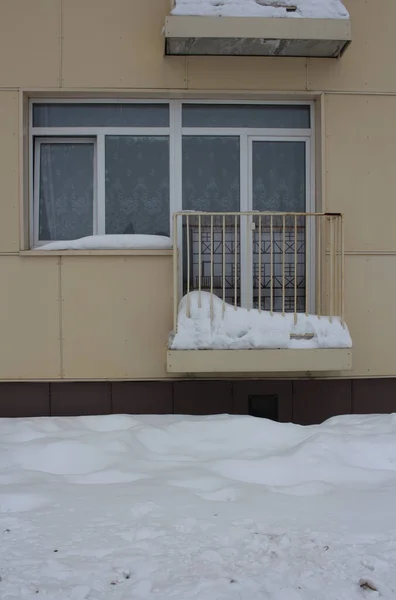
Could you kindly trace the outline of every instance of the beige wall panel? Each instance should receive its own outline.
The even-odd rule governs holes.
[[[396,377],[395,343],[396,337],[396,319],[394,315],[394,309],[396,293],[396,256],[374,256],[370,257],[356,256],[346,256],[346,320],[350,330],[353,342],[353,371],[343,374],[347,377],[360,376],[366,377],[389,376]]]
[[[188,57],[187,62],[187,80],[189,89],[215,90],[248,90],[301,91],[306,89],[306,60],[297,58],[247,57]]]
[[[19,113],[18,92],[12,92],[0,91],[0,252],[10,252],[19,250],[19,174],[18,170],[19,160],[19,130],[18,123]]]
[[[168,335],[172,327],[172,256],[132,256],[128,257],[62,257],[63,333],[64,376],[68,378],[123,379],[156,378],[166,376],[166,355]]]
[[[0,87],[55,87],[59,85],[60,47],[60,0],[1,0],[0,5],[0,72],[1,76]]]
[[[157,88],[185,88],[185,57],[164,57],[165,40],[162,31],[166,16],[169,12],[170,0],[75,0],[67,0],[63,5],[63,46],[62,59],[63,83],[65,87],[102,88],[148,87]]]
[[[60,377],[59,302],[59,273],[58,258],[54,257],[36,258],[21,258],[17,256],[0,256],[0,275],[2,283],[0,298],[0,330],[1,334],[0,357],[0,379],[44,379]]]
[[[370,251],[396,250],[395,224],[396,220],[396,203],[394,199],[396,187],[395,150],[396,130],[396,97],[340,95],[328,95],[326,99],[325,113],[326,123],[326,210],[332,212],[343,212],[345,216],[345,244],[347,250],[361,250]]]
[[[394,67],[394,57],[396,53],[396,38],[394,25],[396,18],[396,0],[345,0],[344,2],[350,13],[352,20],[352,42],[340,59],[308,59],[308,90],[370,91],[396,92],[396,71]]]

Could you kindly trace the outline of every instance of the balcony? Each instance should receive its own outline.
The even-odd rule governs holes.
[[[336,214],[245,212],[231,213],[179,212],[174,215],[174,326],[167,355],[167,370],[172,373],[288,373],[339,372],[351,369],[352,343],[344,316],[344,252],[342,215]]]
[[[305,0],[285,1],[265,0],[251,0],[218,2],[204,2],[200,0],[173,0],[171,13],[165,20],[166,55],[248,56],[275,56],[333,58],[338,58],[351,41],[351,25],[348,13],[339,0],[317,2],[314,6]]]

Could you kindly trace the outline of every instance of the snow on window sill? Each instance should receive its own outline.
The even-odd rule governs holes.
[[[166,253],[172,254],[172,242],[170,237],[157,235],[146,235],[132,234],[130,235],[94,235],[72,240],[50,242],[36,247],[29,251],[30,254],[41,255],[104,255],[153,255]]]
[[[112,250],[108,249],[96,250],[53,250],[43,251],[33,248],[29,250],[23,250],[19,252],[19,256],[40,256],[44,257],[53,256],[173,256],[173,249],[130,249]]]

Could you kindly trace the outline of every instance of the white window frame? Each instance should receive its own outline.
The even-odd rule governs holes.
[[[95,144],[94,219],[94,231],[99,234],[105,234],[105,135],[134,136],[169,136],[169,166],[170,234],[172,237],[173,213],[182,210],[182,135],[227,135],[240,137],[241,186],[240,211],[247,210],[248,202],[248,137],[252,136],[273,138],[277,140],[284,138],[309,138],[310,155],[307,162],[307,212],[314,210],[315,200],[315,145],[315,127],[314,101],[300,100],[271,100],[187,99],[170,100],[163,98],[150,99],[146,98],[124,99],[61,99],[41,98],[30,100],[29,115],[30,162],[29,166],[30,178],[30,245],[37,246],[46,243],[38,240],[38,206],[39,166],[37,158],[33,169],[33,150],[37,142],[44,140],[54,142],[59,139],[63,142],[81,139],[90,141],[95,140]],[[162,128],[138,127],[75,127],[71,128],[57,127],[33,127],[33,104],[49,104],[63,103],[68,104],[134,104],[167,104],[169,108],[169,127]],[[182,108],[184,104],[259,105],[286,105],[291,106],[302,105],[310,107],[310,129],[240,128],[217,128],[182,127]]]

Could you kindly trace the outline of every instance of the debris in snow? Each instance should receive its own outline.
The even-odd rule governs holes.
[[[318,317],[313,315],[298,314],[296,325],[294,321],[294,314],[271,314],[267,311],[249,310],[225,304],[223,312],[222,300],[207,292],[201,292],[201,308],[199,308],[199,292],[192,292],[181,300],[178,316],[177,332],[170,341],[170,347],[174,350],[221,349],[278,348],[352,348],[352,341],[347,326],[342,324],[339,318]]]
[[[156,235],[149,235],[131,234],[129,235],[99,235],[89,236],[75,240],[51,242],[35,248],[35,250],[46,251],[88,250],[95,250],[144,249],[172,249],[172,242],[170,238],[166,236]]]
[[[335,19],[344,19],[349,17],[349,14],[341,0],[175,0],[175,5],[171,13],[176,16],[208,16],[231,17],[285,17]]]
[[[360,578],[359,584],[362,589],[369,590],[377,592],[378,590],[377,586],[374,584],[372,580],[366,578],[362,578],[361,580]]]

